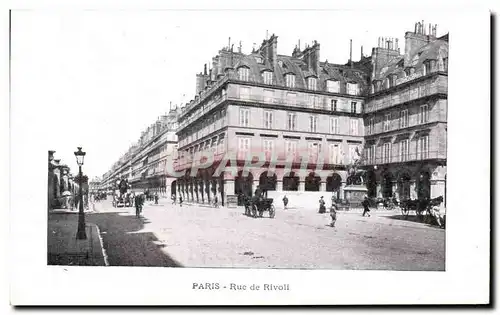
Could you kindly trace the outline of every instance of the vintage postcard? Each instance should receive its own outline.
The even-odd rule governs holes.
[[[14,263],[36,265],[38,280],[23,268],[17,272],[11,298],[14,304],[213,305],[371,304],[488,304],[489,244],[489,157],[489,118],[489,17],[488,12],[405,11],[321,10],[188,10],[176,8],[165,10],[16,10],[10,11],[12,177],[27,165],[36,165],[36,193],[27,191],[30,178],[12,178],[13,234],[22,234],[23,223],[38,225],[37,251],[17,255]],[[469,156],[486,171],[473,183],[463,166]],[[474,58],[483,68],[467,62],[466,42],[475,43]],[[488,198],[468,209],[462,198],[480,199],[480,195]],[[22,163],[29,146],[39,161]],[[81,296],[66,284],[82,282]]]

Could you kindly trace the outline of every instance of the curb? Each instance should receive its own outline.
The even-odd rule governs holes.
[[[96,225],[95,225],[97,230],[98,238],[99,236],[99,241],[101,246],[101,250],[103,255],[105,266],[109,266],[108,257],[105,249],[103,243],[103,241],[99,227]]]

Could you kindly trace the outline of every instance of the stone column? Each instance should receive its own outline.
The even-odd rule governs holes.
[[[322,181],[320,183],[320,191],[322,192],[326,192],[326,182]]]
[[[397,181],[393,181],[392,184],[392,195],[395,196],[398,200],[399,198],[399,194],[398,183]]]
[[[339,191],[340,199],[344,200],[346,199],[344,191],[344,189],[346,186],[346,182],[341,182],[341,187],[340,185]]]
[[[205,204],[205,195],[204,188],[205,180],[203,178],[199,178],[198,181],[198,189],[200,197],[199,198],[199,203]]]
[[[382,190],[381,183],[379,182],[377,182],[376,191],[376,197],[378,198],[382,198]]]
[[[301,192],[305,191],[305,180],[299,180],[298,191],[302,191]]]
[[[252,185],[252,191],[251,195],[253,196],[255,191],[260,184],[260,180],[258,179],[254,179]]]
[[[415,180],[411,180],[410,183],[410,199],[418,199],[418,195],[416,182]]]
[[[223,178],[217,178],[216,185],[216,193],[218,196],[219,201],[220,205],[225,204],[226,200],[223,195],[223,191],[224,187],[223,188],[224,182]]]
[[[211,204],[213,199],[213,195],[211,185],[211,179],[205,179],[205,183],[204,188],[205,186],[206,202],[209,204]]]
[[[278,192],[282,192],[283,190],[283,182],[282,180],[278,180],[276,183],[276,191]]]
[[[234,195],[235,183],[234,179],[224,179],[224,199],[227,203],[227,195]]]

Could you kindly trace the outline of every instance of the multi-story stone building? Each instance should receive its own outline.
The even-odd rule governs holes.
[[[176,134],[177,124],[177,120],[180,110],[176,107],[167,114],[159,117],[157,121],[142,132],[141,136],[137,143],[130,147],[128,151],[114,164],[110,171],[104,174],[100,183],[99,189],[109,191],[113,190],[117,180],[123,178],[127,178],[132,187],[132,191],[148,191],[152,193],[157,193],[163,196],[168,196],[175,191],[175,183],[172,188],[172,183],[175,179],[168,176],[167,169],[167,162],[174,160],[174,156],[177,152],[177,138]]]
[[[446,196],[447,104],[448,35],[436,38],[436,26],[424,27],[423,23],[416,23],[414,32],[405,32],[405,52],[401,54],[396,42],[389,40],[379,40],[379,47],[373,48],[371,60],[373,68],[371,76],[371,89],[366,98],[364,111],[365,139],[365,164],[368,170],[367,179],[368,192],[370,196],[387,197],[395,195],[401,199],[411,199]]]
[[[179,149],[180,159],[175,170],[185,175],[178,180],[179,193],[187,200],[198,202],[211,202],[216,193],[223,202],[227,195],[236,195],[241,192],[251,195],[258,185],[265,186],[268,190],[290,194],[304,191],[317,193],[329,191],[341,198],[346,181],[346,165],[351,163],[363,146],[364,125],[363,120],[364,95],[369,91],[369,62],[349,63],[345,65],[334,64],[320,61],[320,44],[316,42],[302,50],[297,46],[290,56],[278,54],[277,47],[278,37],[273,35],[250,53],[233,52],[232,48],[224,47],[213,60],[212,68],[197,75],[197,96],[184,107],[179,118]],[[209,163],[202,163],[204,158],[210,156]]]

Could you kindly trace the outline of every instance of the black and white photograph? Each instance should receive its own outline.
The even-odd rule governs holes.
[[[281,294],[278,305],[298,294],[296,281],[317,281],[326,277],[347,295],[354,294],[365,272],[373,272],[376,283],[397,281],[398,275],[443,282],[453,270],[453,233],[476,233],[462,228],[463,212],[453,207],[461,195],[455,188],[465,181],[470,196],[488,193],[471,172],[489,161],[479,156],[490,142],[477,143],[477,159],[454,169],[453,139],[465,125],[452,112],[466,108],[488,110],[488,104],[465,104],[449,90],[460,51],[460,41],[454,44],[456,16],[437,11],[287,10],[11,10],[11,138],[12,148],[11,161],[24,169],[20,155],[32,149],[30,168],[38,167],[36,185],[27,178],[12,182],[12,199],[19,195],[20,203],[32,202],[36,218],[28,214],[15,220],[27,220],[38,226],[37,265],[62,279],[71,275],[102,281],[107,274],[120,279],[100,290],[126,286],[144,272],[149,282],[176,275],[176,290],[203,295],[199,303],[219,303],[224,293],[228,304],[259,304],[245,299],[242,294]],[[468,210],[470,224],[487,222],[489,207]],[[406,303],[402,300],[375,300],[371,295],[358,303]],[[228,281],[205,272],[228,272],[233,276]],[[404,295],[405,289],[392,286],[390,295]],[[25,123],[35,121],[38,129],[22,130]],[[487,250],[489,241],[485,239],[476,249]],[[409,295],[419,303],[419,294],[410,289]],[[351,297],[335,303],[357,304]],[[426,303],[440,303],[435,293]],[[323,292],[305,303],[330,294]],[[259,303],[273,304],[269,296]],[[244,272],[245,280],[233,278]],[[138,302],[133,298],[123,304]]]

